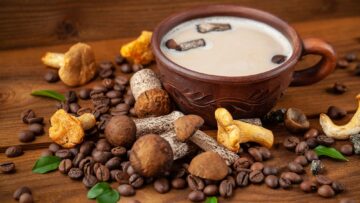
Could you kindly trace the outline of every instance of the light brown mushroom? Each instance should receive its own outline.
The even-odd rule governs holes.
[[[86,44],[82,43],[78,43],[74,45],[64,54],[61,53],[47,52],[43,58],[42,56],[42,62],[46,65],[55,68],[59,68],[59,77],[66,85],[71,86],[75,86],[84,85],[94,77],[96,73],[96,66],[94,53],[90,46]]]
[[[187,115],[177,119],[174,123],[175,131],[177,136],[176,137],[178,141],[184,142],[188,140],[204,123],[204,121],[200,116],[194,115]]]
[[[300,109],[294,108],[289,108],[286,112],[284,122],[285,127],[291,132],[294,133],[299,133],[304,132],[310,128],[310,124],[306,116]]]
[[[133,120],[127,116],[122,115],[124,116],[116,116],[112,117],[108,123],[105,128],[105,134],[106,138],[109,142],[111,144],[114,146],[118,146],[131,147],[134,142],[135,142],[136,138],[136,126]]]

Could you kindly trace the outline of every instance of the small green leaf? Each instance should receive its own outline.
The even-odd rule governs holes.
[[[214,197],[208,197],[205,202],[206,203],[218,203],[217,197],[213,196]]]
[[[112,190],[107,191],[103,193],[99,196],[96,198],[97,202],[98,203],[115,203],[119,200],[120,196],[118,192],[116,190],[112,189]]]
[[[90,200],[91,199],[95,198],[99,196],[105,192],[110,191],[111,189],[110,185],[106,182],[100,182],[95,185],[88,191],[87,196]]]
[[[317,154],[319,156],[327,156],[332,158],[341,160],[346,161],[348,161],[348,159],[347,159],[338,151],[334,148],[330,147],[326,147],[322,145],[320,145],[315,148],[316,155]]]
[[[33,167],[32,171],[35,173],[43,174],[53,170],[57,169],[61,161],[61,160],[59,157],[55,156],[44,156],[37,160],[34,166]]]
[[[65,100],[65,96],[55,91],[51,90],[36,90],[31,93],[31,95],[35,96],[39,96],[46,97],[54,99],[61,101],[64,101]]]

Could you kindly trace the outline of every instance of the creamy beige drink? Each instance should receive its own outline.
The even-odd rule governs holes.
[[[211,75],[226,76],[243,76],[252,75],[268,71],[278,66],[291,56],[292,52],[292,47],[290,43],[283,34],[265,23],[249,19],[237,17],[219,16],[215,17],[200,18],[188,21],[177,26],[171,30],[163,37],[161,45],[161,50],[170,60],[183,67],[185,67],[194,71]]]

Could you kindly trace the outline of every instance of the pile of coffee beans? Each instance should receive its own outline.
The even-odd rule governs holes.
[[[25,143],[34,141],[36,136],[40,136],[44,134],[44,123],[43,125],[44,118],[42,117],[36,117],[35,113],[33,110],[29,109],[25,110],[21,113],[21,119],[23,123],[28,124],[28,130],[24,130],[20,131],[18,135],[19,141]]]

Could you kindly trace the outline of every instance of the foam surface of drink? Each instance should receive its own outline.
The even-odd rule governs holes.
[[[244,76],[257,74],[271,70],[279,65],[272,62],[271,59],[274,55],[283,55],[290,57],[292,53],[292,47],[290,43],[283,34],[265,23],[245,18],[224,16],[218,16],[216,17],[210,17],[191,20],[183,23],[175,27],[164,36],[161,43],[161,49],[167,58],[181,66],[194,71],[211,75],[226,76]],[[194,40],[195,39],[204,38],[206,46],[184,51],[178,51],[173,49],[169,49],[165,46],[165,42],[169,39],[173,39],[178,43]],[[196,25],[200,24],[205,22],[222,23],[229,23],[231,26],[231,30],[202,33],[197,32]]]

